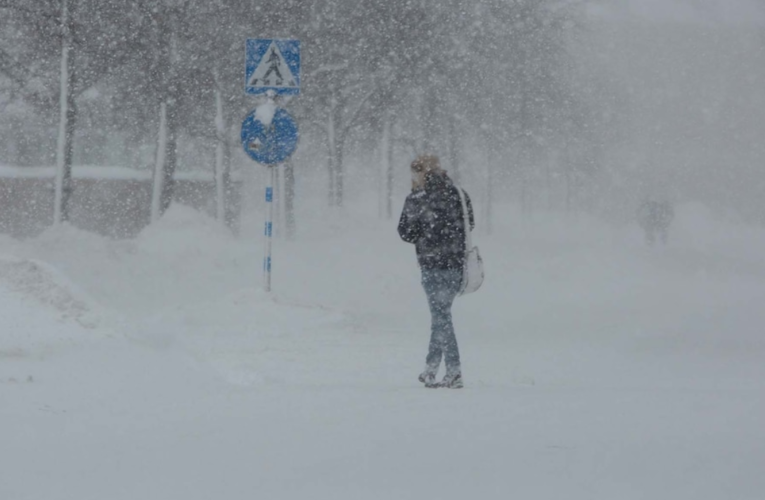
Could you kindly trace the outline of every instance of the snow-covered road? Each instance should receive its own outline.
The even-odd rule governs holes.
[[[593,221],[538,217],[532,225],[511,218],[491,236],[478,236],[489,274],[484,290],[458,301],[454,312],[467,386],[463,391],[425,390],[416,382],[427,344],[428,318],[410,247],[397,241],[393,225],[359,215],[323,232],[306,229],[294,243],[277,240],[274,295],[259,291],[260,242],[255,238],[234,239],[203,216],[177,206],[134,241],[112,241],[64,227],[23,243],[0,236],[0,346],[0,500],[85,499],[337,499],[478,498],[761,499],[765,490],[765,397],[765,258],[765,231],[727,226],[688,206],[681,212],[669,248],[647,250],[634,229],[613,229]]]

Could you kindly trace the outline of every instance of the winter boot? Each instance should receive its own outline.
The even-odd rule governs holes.
[[[418,380],[422,383],[428,388],[435,388],[439,386],[435,379],[436,374],[436,370],[431,369],[433,368],[428,367],[419,375]]]
[[[455,373],[447,373],[442,380],[438,385],[439,387],[455,389],[463,388],[463,382],[462,377],[460,371]]]

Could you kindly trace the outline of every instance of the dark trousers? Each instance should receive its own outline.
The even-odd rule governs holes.
[[[443,356],[445,362],[447,374],[453,374],[460,373],[460,357],[452,320],[451,309],[453,302],[459,291],[462,279],[462,271],[446,269],[422,269],[422,284],[426,294],[431,314],[431,335],[428,354],[426,359],[427,369],[433,373],[437,372]]]

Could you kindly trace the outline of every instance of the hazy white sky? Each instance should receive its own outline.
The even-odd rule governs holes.
[[[765,0],[604,0],[592,8],[593,14],[609,17],[622,18],[632,17],[660,21],[686,22],[707,24],[711,23],[754,24],[765,26]]]

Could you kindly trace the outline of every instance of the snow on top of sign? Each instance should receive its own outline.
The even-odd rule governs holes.
[[[272,123],[276,110],[276,105],[273,100],[269,100],[257,106],[255,112],[255,119],[261,122],[264,126],[268,126]]]

